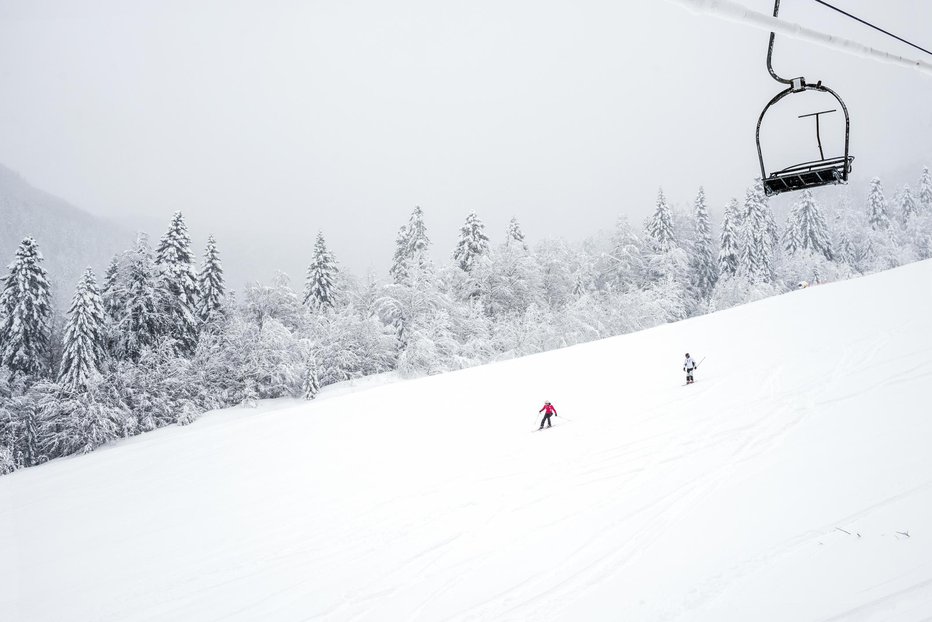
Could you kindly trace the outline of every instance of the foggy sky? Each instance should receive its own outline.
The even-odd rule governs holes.
[[[668,2],[484,0],[283,1],[0,0],[0,160],[36,185],[92,212],[160,236],[175,209],[182,209],[199,248],[210,232],[216,236],[233,288],[282,268],[300,283],[319,229],[341,263],[360,276],[370,267],[386,275],[397,230],[416,204],[423,208],[437,258],[448,257],[467,212],[476,210],[497,242],[511,216],[518,217],[531,243],[550,235],[576,240],[610,227],[620,213],[639,221],[653,209],[658,186],[677,205],[691,201],[701,183],[715,212],[760,174],[752,136],[763,105],[782,88],[765,72],[766,33],[692,13]],[[842,95],[851,113],[854,172],[850,193],[858,201],[869,176],[880,175],[892,196],[896,184],[915,181],[923,164],[932,165],[932,79],[917,72],[778,37],[774,63],[779,74],[823,81]],[[932,46],[932,3],[913,0],[836,0],[839,5],[925,47]],[[807,0],[783,0],[780,17],[907,57],[922,54]],[[830,107],[815,99],[787,108],[765,131],[775,165],[816,158],[813,129],[794,115]],[[840,146],[837,114],[823,129],[827,153]],[[749,7],[769,13],[772,1],[742,0]]]

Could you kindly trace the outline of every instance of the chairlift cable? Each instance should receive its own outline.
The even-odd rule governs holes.
[[[915,48],[932,56],[932,52],[907,40],[887,31],[865,20],[851,14],[823,0],[814,0],[815,2],[838,12],[865,25]]]
[[[695,13],[703,13],[713,15],[719,18],[770,32],[778,33],[793,39],[806,41],[863,58],[870,58],[918,70],[927,75],[932,75],[932,63],[919,59],[912,59],[879,50],[856,41],[832,35],[795,23],[775,18],[770,15],[751,9],[745,5],[733,0],[666,0],[670,2],[682,6]]]

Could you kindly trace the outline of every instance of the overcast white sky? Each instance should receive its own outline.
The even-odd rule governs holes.
[[[532,241],[548,235],[578,239],[610,226],[622,212],[638,220],[651,211],[659,185],[675,203],[690,201],[701,183],[716,211],[759,174],[752,133],[761,108],[780,88],[765,72],[766,33],[690,12],[664,1],[428,0],[254,1],[0,0],[0,161],[39,186],[87,210],[160,235],[173,210],[183,209],[199,246],[210,231],[216,235],[234,286],[281,268],[300,280],[317,230],[322,229],[339,260],[359,275],[369,266],[386,271],[396,232],[415,204],[423,207],[437,254],[448,255],[467,211],[476,210],[497,240],[511,216],[517,216]],[[932,79],[925,74],[778,37],[775,62],[778,73],[820,79],[843,95],[851,112],[856,181],[876,174],[892,183],[915,182],[922,164],[932,164]],[[932,46],[932,2],[916,0],[835,0],[838,4],[926,47]],[[922,55],[808,0],[783,0],[781,17],[909,57]],[[814,151],[811,128],[787,114],[785,124],[768,127],[775,139],[800,137]],[[769,13],[769,0],[741,0],[750,7]],[[840,144],[826,125],[826,147]]]

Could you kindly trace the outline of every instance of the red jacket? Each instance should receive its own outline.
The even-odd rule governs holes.
[[[544,414],[551,415],[557,415],[556,410],[550,403],[544,405],[544,407],[538,412],[542,412],[546,411],[546,413]]]

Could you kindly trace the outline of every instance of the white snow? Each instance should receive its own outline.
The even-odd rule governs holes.
[[[255,410],[231,408],[189,426],[154,432],[82,457],[60,460],[0,478],[0,619],[6,621],[113,620],[648,620],[733,621],[920,620],[932,615],[932,410],[928,405],[932,374],[932,262],[927,261],[866,278],[808,289],[653,330],[447,375],[375,386],[310,403],[280,400]],[[704,360],[694,386],[684,387],[680,364],[686,351]],[[559,409],[554,429],[533,433],[545,398]]]

